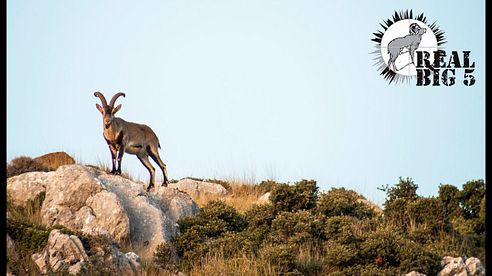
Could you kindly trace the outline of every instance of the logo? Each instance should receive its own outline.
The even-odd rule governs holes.
[[[475,63],[470,60],[470,51],[452,51],[448,54],[441,46],[447,42],[442,31],[435,22],[429,25],[423,13],[414,18],[412,10],[408,11],[395,12],[391,19],[384,20],[380,25],[383,29],[376,32],[372,41],[376,43],[376,50],[372,52],[379,72],[389,83],[397,83],[414,82],[418,86],[451,86],[457,83],[458,73],[463,78],[462,83],[466,86],[471,86],[476,82],[473,73]]]

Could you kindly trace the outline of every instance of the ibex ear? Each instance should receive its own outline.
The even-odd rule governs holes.
[[[119,111],[122,106],[120,103],[119,105],[114,108],[113,110],[113,114],[114,114]]]
[[[96,107],[102,114],[104,110],[99,104],[97,104],[96,102]]]

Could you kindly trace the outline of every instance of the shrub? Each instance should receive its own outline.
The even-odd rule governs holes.
[[[482,180],[472,180],[474,181],[469,181],[464,184],[461,192],[460,193],[461,202],[464,213],[465,218],[477,218],[479,215],[481,207],[480,207],[482,199],[485,197],[485,182]]]
[[[211,248],[217,245],[224,241],[214,241],[214,239],[218,239],[227,232],[239,232],[243,230],[247,227],[247,222],[245,218],[233,208],[218,200],[210,202],[202,208],[198,214],[194,216],[181,218],[178,222],[179,229],[182,234],[178,236],[174,242],[178,256],[183,257],[181,265],[185,268],[190,268],[195,260],[204,256]]]
[[[357,242],[359,239],[354,230],[354,225],[357,221],[357,219],[352,217],[346,216],[338,216],[334,217],[328,218],[325,224],[324,232],[327,239],[333,240],[338,242],[342,244],[349,244]]]
[[[154,259],[153,257],[154,264],[158,266],[160,268],[172,271],[176,270],[178,263],[178,258],[175,247],[170,243],[163,243],[159,245],[158,246],[154,254]]]
[[[353,216],[359,218],[369,218],[375,215],[374,211],[368,206],[361,202],[357,202],[360,197],[355,191],[347,190],[344,188],[332,188],[330,191],[321,195],[318,201],[317,207],[317,211],[329,217],[334,216],[344,216],[342,215]]]
[[[434,235],[441,231],[445,230],[449,223],[444,206],[441,201],[436,198],[419,198],[407,204],[407,213],[412,224],[416,225],[420,225],[427,229],[430,234]]]
[[[418,198],[416,192],[418,185],[414,183],[412,179],[408,178],[404,179],[400,177],[399,179],[399,183],[394,186],[390,188],[386,187],[381,189],[387,193],[387,197],[384,206],[384,216],[390,220],[395,224],[405,228],[409,226],[410,222],[408,215],[406,211],[408,203],[412,202]]]
[[[260,258],[264,261],[271,265],[279,274],[284,274],[290,272],[294,272],[296,269],[296,260],[295,256],[297,255],[296,249],[292,246],[284,244],[278,245],[267,245],[263,247],[260,251]]]
[[[255,226],[266,225],[271,226],[271,223],[275,217],[276,214],[272,204],[263,204],[261,205],[254,205],[250,209],[246,211],[245,216],[247,221],[250,226]]]
[[[369,234],[366,240],[361,245],[361,253],[366,264],[374,264],[380,267],[398,267],[400,264],[400,250],[404,244],[403,238],[401,233],[392,227],[386,227]]]
[[[349,267],[353,265],[357,262],[358,256],[358,250],[354,245],[344,244],[338,242],[333,240],[330,240],[324,243],[324,265],[328,267],[336,267],[338,268]]]
[[[259,250],[270,233],[271,229],[268,225],[252,226],[251,225],[240,233],[243,238],[244,246],[243,244],[244,252],[249,253],[256,255]]]
[[[24,221],[16,221],[9,219],[7,221],[7,232],[14,241],[16,246],[16,248],[21,255],[32,254],[44,248],[47,244],[50,230],[43,226],[31,223]]]
[[[7,178],[25,173],[29,172],[38,171],[46,172],[50,170],[41,163],[29,157],[25,156],[21,156],[10,161],[11,162],[7,164]]]
[[[418,243],[405,239],[399,253],[399,263],[400,261],[399,269],[401,273],[407,273],[411,271],[417,271],[424,274],[429,275],[437,275],[441,267],[440,262],[442,257],[434,252],[430,250]]]
[[[265,193],[273,191],[273,189],[279,185],[280,183],[277,182],[273,180],[264,180],[258,184],[259,190],[260,188],[260,192],[264,194]]]
[[[194,226],[201,226],[202,231],[209,237],[215,237],[227,231],[235,231],[237,232],[242,230],[247,226],[247,222],[244,216],[239,213],[233,208],[227,205],[223,202],[219,200],[214,200],[206,204],[196,216],[182,218],[177,222],[181,233],[185,233],[190,228]]]
[[[318,188],[314,180],[303,180],[295,183],[293,186],[286,184],[280,184],[275,186],[271,193],[270,198],[275,210],[278,212],[285,211],[290,212],[294,212],[300,210],[308,210],[316,207],[316,203],[318,196]]]
[[[414,183],[414,181],[410,178],[403,179],[401,176],[399,179],[399,183],[390,188],[386,187],[381,189],[387,193],[387,202],[389,201],[390,202],[396,199],[404,199],[407,201],[411,201],[417,198],[416,190],[418,189],[418,185]]]
[[[272,228],[271,239],[278,243],[292,242],[298,245],[308,242],[312,242],[315,243],[324,239],[324,234],[323,230],[324,226],[324,220],[322,216],[318,214],[312,214],[308,211],[304,210],[293,213],[287,212],[283,212],[276,216],[276,217],[272,222]]]
[[[444,206],[447,213],[451,218],[455,217],[462,216],[462,210],[460,207],[460,192],[458,188],[452,185],[448,184],[443,185],[441,184],[438,191],[438,198]]]

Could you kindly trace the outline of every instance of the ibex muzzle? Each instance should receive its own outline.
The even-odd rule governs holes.
[[[149,160],[149,156],[158,164],[162,171],[164,179],[162,185],[166,187],[169,182],[166,166],[159,156],[158,148],[160,148],[160,144],[156,135],[151,128],[146,125],[129,122],[114,116],[121,108],[121,104],[115,107],[114,106],[116,99],[121,96],[125,97],[124,93],[120,92],[114,95],[108,105],[104,96],[99,92],[95,92],[94,96],[100,98],[102,105],[96,104],[96,108],[100,111],[103,117],[103,134],[111,152],[112,160],[112,174],[121,174],[121,163],[124,152],[136,155],[145,167],[146,167],[150,174],[150,179],[147,191],[154,187],[155,179],[155,170]],[[115,166],[118,161],[118,167]]]

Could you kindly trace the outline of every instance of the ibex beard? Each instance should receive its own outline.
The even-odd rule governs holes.
[[[166,187],[169,182],[166,166],[159,156],[158,149],[160,146],[158,138],[152,129],[146,125],[128,122],[114,115],[121,109],[121,104],[115,107],[114,106],[116,99],[121,96],[125,97],[125,94],[121,92],[116,93],[111,99],[109,105],[101,92],[95,92],[94,96],[100,98],[102,105],[96,104],[96,108],[101,112],[103,119],[103,135],[110,149],[112,160],[112,168],[111,173],[117,175],[121,175],[121,164],[124,153],[136,155],[149,172],[150,176],[149,184],[147,187],[147,191],[154,187],[155,179],[155,170],[149,159],[149,155],[159,166],[163,173],[164,179],[162,185]]]

